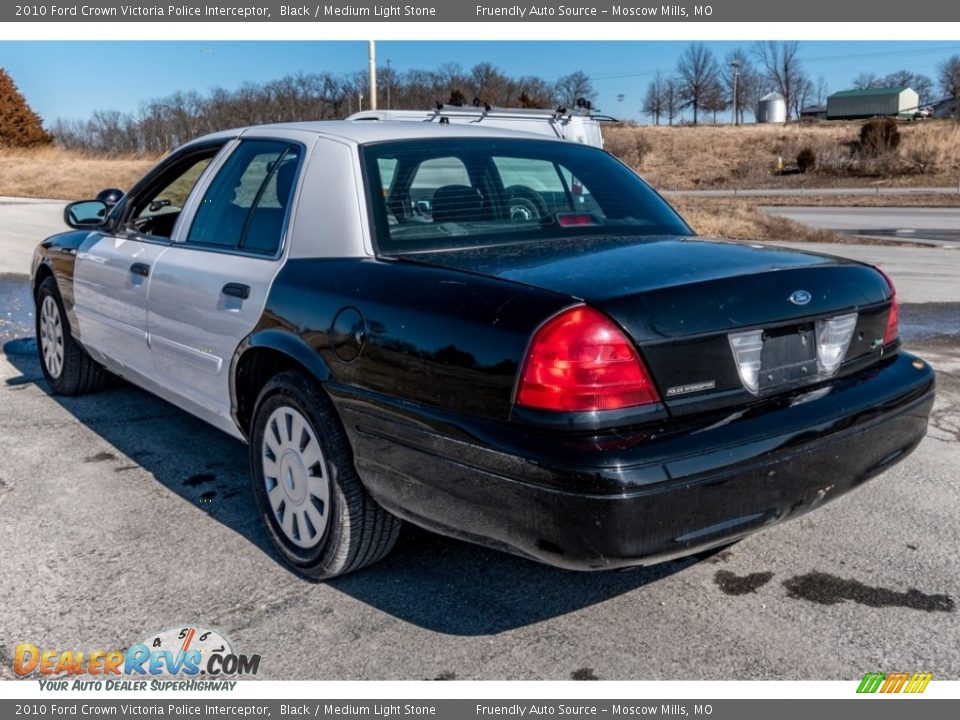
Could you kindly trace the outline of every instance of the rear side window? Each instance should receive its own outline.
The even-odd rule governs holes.
[[[264,140],[243,141],[225,162],[203,197],[186,240],[187,244],[243,250],[268,255],[274,255],[280,247],[288,209],[295,185],[301,152],[298,146],[278,141]]]
[[[595,236],[692,235],[692,231],[662,199],[632,171],[601,150],[570,142],[481,138],[436,138],[371,144],[361,148],[378,251],[389,253],[418,252],[458,247]]]

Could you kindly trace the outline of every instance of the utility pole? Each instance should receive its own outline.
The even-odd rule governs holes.
[[[623,104],[625,97],[624,93],[617,94],[617,98],[619,105],[619,120],[623,121]]]
[[[370,110],[377,110],[377,92],[376,69],[375,46],[375,42],[371,39],[368,43],[369,83]]]
[[[738,109],[739,111],[738,84],[738,78],[740,63],[738,60],[732,60],[730,64],[733,68],[734,72],[733,77],[733,118],[735,127],[739,124]]]
[[[387,80],[386,84],[387,98],[386,109],[391,109],[391,88],[393,80],[391,69],[391,61],[389,58],[386,60],[387,70]]]

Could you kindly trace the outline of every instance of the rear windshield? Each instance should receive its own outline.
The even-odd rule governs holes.
[[[361,150],[379,252],[390,254],[580,236],[611,235],[692,235],[692,231],[668,204],[627,167],[599,149],[572,143],[526,140],[475,138],[451,138],[443,139],[390,142],[367,145]]]

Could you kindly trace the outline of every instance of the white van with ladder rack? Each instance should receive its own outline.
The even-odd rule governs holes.
[[[468,124],[527,132],[553,137],[602,148],[603,142],[600,123],[604,121],[615,122],[615,118],[594,114],[587,103],[580,103],[579,107],[573,111],[561,107],[554,110],[544,109],[508,108],[485,106],[463,106],[438,104],[434,110],[373,110],[363,111],[350,115],[346,120],[359,122],[372,121],[402,121]]]

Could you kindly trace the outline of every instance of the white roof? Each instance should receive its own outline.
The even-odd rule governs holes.
[[[276,131],[281,136],[286,133],[312,133],[341,139],[352,143],[363,144],[392,140],[434,139],[440,137],[477,137],[535,139],[548,142],[566,142],[558,138],[554,139],[541,134],[459,123],[441,124],[436,122],[384,121],[369,122],[347,121],[310,121],[259,125],[208,134],[191,142],[198,142],[226,137],[237,137],[252,129]]]

